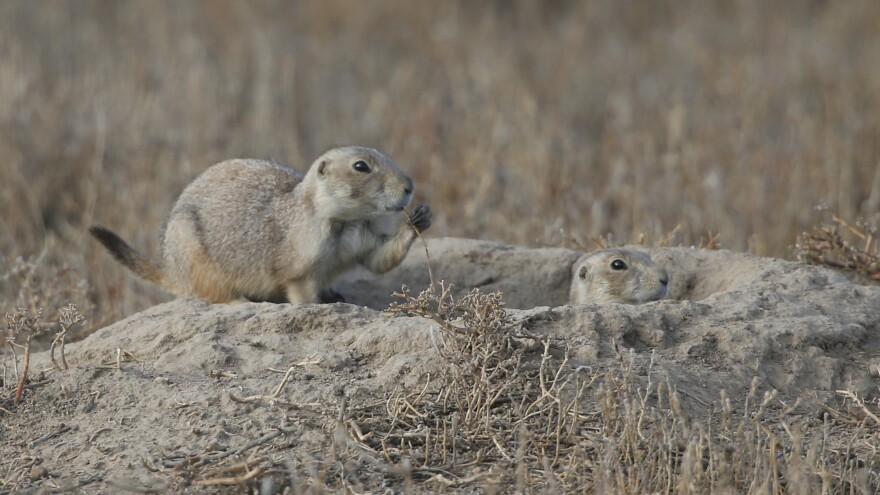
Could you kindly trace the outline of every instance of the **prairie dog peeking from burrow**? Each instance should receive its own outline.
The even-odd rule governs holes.
[[[638,304],[654,301],[664,298],[668,292],[669,275],[665,269],[656,265],[646,254],[626,249],[615,248],[601,250],[585,254],[572,267],[572,283],[570,291],[570,304],[601,304],[605,303]]]

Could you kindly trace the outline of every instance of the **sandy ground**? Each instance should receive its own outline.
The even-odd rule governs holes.
[[[264,304],[212,305],[185,298],[157,306],[102,329],[66,349],[70,370],[35,373],[20,407],[0,415],[0,451],[4,480],[17,480],[19,488],[40,487],[68,492],[115,493],[123,489],[151,492],[208,490],[181,481],[186,469],[218,459],[245,456],[250,450],[269,449],[278,463],[301,471],[328,452],[337,418],[349,407],[381,399],[396,390],[415,390],[442,366],[432,336],[437,324],[425,318],[384,315],[392,293],[404,284],[416,293],[430,282],[423,246],[416,243],[402,266],[381,277],[354,272],[336,285],[351,304],[310,305]],[[478,241],[447,238],[428,241],[434,280],[450,282],[459,290],[502,291],[508,309],[524,330],[569,344],[574,364],[595,369],[612,366],[629,351],[646,361],[653,359],[653,372],[662,373],[681,391],[685,409],[695,417],[707,417],[722,390],[735,399],[744,397],[755,377],[761,390],[777,389],[782,398],[804,397],[817,402],[835,400],[835,390],[852,390],[868,400],[877,396],[880,380],[870,370],[880,365],[880,287],[859,285],[828,269],[731,252],[678,248],[643,249],[672,274],[670,299],[638,306],[567,306],[569,270],[579,253],[563,249],[528,249]],[[35,354],[32,369],[50,368],[48,353]],[[276,397],[274,393],[290,368],[293,372]],[[270,491],[274,483],[266,480],[262,489]]]

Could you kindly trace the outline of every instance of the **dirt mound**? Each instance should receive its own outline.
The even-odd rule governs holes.
[[[208,456],[232,455],[259,439],[282,446],[292,463],[323,455],[336,418],[347,405],[382,401],[394,390],[416,390],[443,370],[437,347],[438,322],[419,317],[384,314],[393,293],[404,283],[415,294],[430,284],[425,251],[417,244],[401,266],[380,278],[357,272],[336,285],[351,304],[293,306],[269,304],[209,305],[187,298],[160,305],[95,332],[85,340],[67,347],[68,371],[48,373],[28,390],[24,403],[0,425],[3,457],[22,459],[15,467],[27,476],[36,465],[47,467],[45,486],[71,487],[87,481],[90,492],[98,485],[156,490],[169,490],[168,480],[157,473],[204,463]],[[642,249],[671,273],[670,299],[638,306],[566,306],[571,265],[580,254],[566,249],[530,249],[462,239],[439,239],[428,242],[434,279],[453,284],[460,295],[477,286],[484,292],[503,291],[509,315],[529,335],[553,337],[557,343],[570,345],[572,367],[599,369],[613,367],[628,350],[648,359],[684,394],[685,407],[694,417],[707,416],[723,388],[732,397],[744,397],[754,376],[762,390],[775,389],[785,396],[827,398],[839,389],[851,390],[868,399],[877,395],[879,379],[871,375],[871,367],[880,365],[880,287],[856,285],[827,269],[738,253],[680,248]],[[32,369],[49,367],[48,354],[35,354]]]

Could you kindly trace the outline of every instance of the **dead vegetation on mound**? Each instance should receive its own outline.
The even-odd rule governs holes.
[[[33,312],[22,306],[12,313],[6,313],[6,331],[5,342],[12,356],[12,362],[16,385],[15,391],[11,398],[12,403],[17,406],[24,393],[30,370],[30,358],[33,340],[43,335],[51,335],[54,330],[50,350],[50,357],[53,367],[45,371],[68,369],[65,353],[65,343],[71,329],[84,325],[85,318],[73,304],[69,304],[59,310],[58,318],[54,321],[45,320],[42,307]],[[60,365],[56,357],[56,348],[59,353]],[[7,381],[4,367],[3,384]],[[16,350],[22,353],[20,360]]]
[[[800,234],[795,245],[795,255],[798,260],[807,263],[827,266],[845,270],[876,282],[880,282],[880,251],[877,240],[877,225],[861,220],[853,222],[847,220],[828,208],[820,207],[819,212],[826,212],[830,219],[821,222],[810,231]]]

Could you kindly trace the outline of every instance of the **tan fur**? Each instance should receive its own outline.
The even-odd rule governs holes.
[[[570,304],[601,304],[605,303],[638,304],[662,299],[667,295],[669,278],[665,269],[654,264],[650,257],[642,253],[624,249],[607,249],[583,255],[572,267],[572,284],[570,292]]]
[[[383,273],[397,266],[406,254],[416,234],[403,209],[412,200],[413,182],[385,155],[375,150],[361,147],[334,148],[317,159],[305,175],[292,169],[257,160],[236,159],[219,163],[206,170],[183,191],[171,211],[162,241],[162,265],[150,261],[108,230],[95,226],[90,231],[121,262],[137,274],[159,284],[178,295],[193,295],[214,303],[242,300],[270,301],[282,298],[294,303],[317,302],[339,274],[359,264],[374,272]],[[420,204],[418,223],[413,216],[413,224],[424,231],[430,223],[430,208]],[[355,170],[354,163],[364,161],[370,169],[366,172]]]

